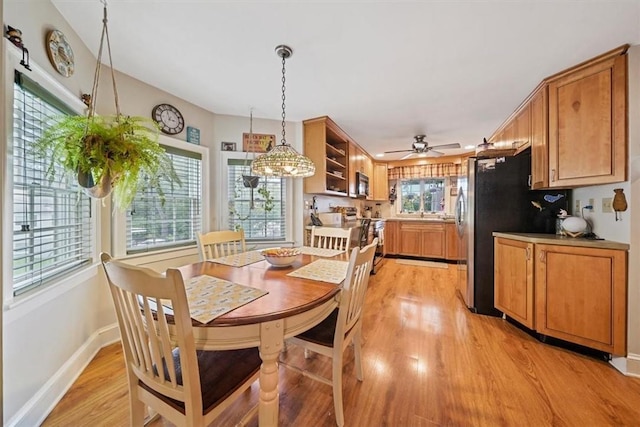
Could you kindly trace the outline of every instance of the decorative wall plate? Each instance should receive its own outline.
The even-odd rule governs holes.
[[[74,54],[63,33],[58,30],[53,30],[48,33],[46,41],[47,47],[47,52],[50,60],[57,72],[66,77],[70,77],[74,71]]]

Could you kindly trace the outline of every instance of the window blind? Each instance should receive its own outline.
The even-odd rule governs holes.
[[[253,190],[253,210],[251,206],[251,188],[244,186],[242,176],[250,174],[250,167],[247,161],[237,159],[228,159],[228,184],[227,193],[229,205],[229,228],[233,230],[240,228],[244,229],[246,241],[278,241],[285,240],[286,234],[286,179],[277,177],[260,177],[258,187]],[[267,202],[266,194],[272,201]]]
[[[13,132],[13,284],[14,296],[61,276],[91,261],[92,236],[91,223],[91,199],[79,192],[77,184],[67,177],[61,169],[56,172],[56,179],[51,181],[46,177],[47,159],[36,157],[31,151],[31,146],[41,135],[52,118],[72,113],[71,109],[23,74],[16,72],[14,85]]]
[[[201,201],[202,185],[201,179],[202,161],[201,154],[168,146],[164,146],[182,185],[164,183],[160,184],[166,200],[163,205],[155,189],[141,185],[127,214],[126,234],[127,238],[127,253],[137,253],[196,244],[196,234],[201,231],[202,215],[202,205]]]

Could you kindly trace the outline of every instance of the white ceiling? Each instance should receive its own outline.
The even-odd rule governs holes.
[[[295,51],[286,64],[286,119],[298,121],[327,114],[372,155],[388,150],[409,148],[415,134],[425,134],[431,146],[455,142],[476,145],[491,134],[543,78],[625,43],[640,44],[640,0],[595,0],[354,1],[158,1],[108,0],[109,28],[114,66],[121,71],[215,113],[246,116],[251,106],[255,117],[281,119],[281,59],[273,52],[276,45],[287,44]],[[52,0],[55,5],[94,54],[99,44],[102,6],[98,0]],[[383,158],[400,159],[402,153]]]

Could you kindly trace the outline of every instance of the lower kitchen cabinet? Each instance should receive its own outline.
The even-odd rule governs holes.
[[[400,237],[400,249],[399,254],[411,256],[431,258],[445,258],[445,232],[444,223],[430,223],[417,221],[407,222],[400,222],[399,239]]]
[[[627,278],[627,255],[628,245],[611,242],[594,242],[573,240],[549,235],[520,234],[516,233],[494,233],[495,253],[495,306],[516,321],[541,334],[620,356],[626,356]],[[518,235],[517,239],[510,239],[509,234]]]
[[[534,329],[534,297],[533,244],[525,242],[500,238],[496,238],[494,244],[494,254],[496,262],[494,264],[494,281],[495,285],[494,294],[494,305],[499,310],[530,329]]]
[[[457,225],[454,223],[446,223],[445,226],[446,250],[446,260],[456,260],[460,259],[459,244],[459,237],[457,231]]]

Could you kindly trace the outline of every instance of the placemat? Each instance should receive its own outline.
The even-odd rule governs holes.
[[[320,248],[307,246],[302,246],[300,249],[301,253],[304,254],[325,257],[331,257],[335,256],[344,252],[344,251],[340,250]]]
[[[321,281],[337,284],[339,284],[345,279],[348,267],[348,261],[330,260],[325,260],[324,259],[314,261],[311,263],[287,274],[289,276]]]
[[[220,316],[267,294],[269,292],[217,278],[205,275],[191,278],[185,285],[190,314],[192,318],[204,324]]]
[[[244,252],[237,254],[213,259],[209,259],[208,261],[231,266],[238,267],[244,266],[250,264],[260,261],[264,260],[264,258],[258,250],[252,251]]]

